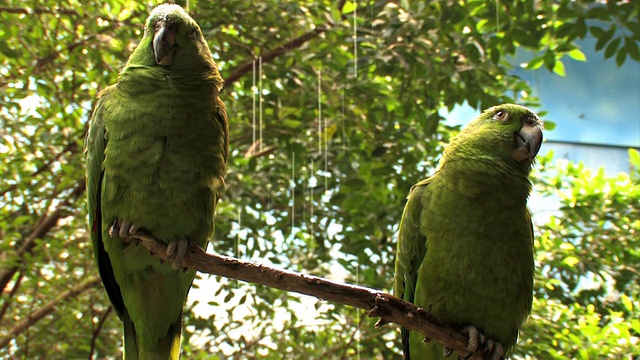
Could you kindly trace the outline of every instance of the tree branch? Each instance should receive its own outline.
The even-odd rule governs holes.
[[[325,26],[320,26],[290,41],[279,47],[268,52],[261,56],[263,64],[271,61],[285,53],[293,50],[303,45],[303,44],[316,37],[327,30]],[[232,73],[225,79],[225,88],[229,86],[247,73],[253,70],[255,60],[248,61],[234,69]]]
[[[109,316],[112,312],[114,307],[110,306],[109,306],[106,311],[101,314],[99,321],[95,329],[92,333],[91,346],[89,354],[89,360],[93,360],[96,347],[97,340],[100,333],[104,324]]]
[[[467,350],[468,337],[452,327],[441,323],[432,315],[413,304],[381,291],[360,286],[332,281],[306,274],[298,273],[221,255],[208,254],[196,243],[190,242],[189,248],[180,266],[206,273],[266,286],[286,291],[290,291],[370,311],[368,316],[381,318],[375,326],[379,326],[392,322],[421,333],[428,339],[437,341],[452,349],[465,358],[472,359],[484,359],[486,355],[480,347],[473,353]],[[154,239],[146,233],[140,231],[124,241],[140,241],[155,257],[167,261],[173,261],[167,256],[165,244]]]
[[[133,11],[127,19],[121,20],[113,18],[106,18],[98,16],[98,18],[108,21],[110,25],[100,29],[94,34],[87,35],[87,36],[67,45],[62,50],[56,50],[34,61],[30,67],[29,73],[34,76],[51,64],[64,52],[70,52],[80,46],[84,46],[87,42],[96,38],[100,35],[108,33],[119,27],[130,23],[131,19],[137,18],[141,14],[137,11]],[[70,9],[58,9],[54,11],[49,9],[37,8],[36,9],[24,8],[0,7],[0,13],[4,12],[12,14],[55,14],[78,16],[77,11]],[[12,81],[16,80],[16,76],[12,75],[4,78],[0,82],[0,89],[4,88]],[[90,15],[96,17],[93,13]]]
[[[330,22],[325,26],[318,26],[312,30],[268,52],[261,56],[262,60],[262,63],[268,63],[284,53],[289,52],[301,46],[310,40],[315,38],[329,29],[334,24]],[[228,87],[244,75],[253,69],[255,59],[243,64],[235,68],[225,80],[225,88]],[[340,0],[337,6],[341,13],[346,3],[346,0]],[[342,14],[341,18],[345,19],[348,14]]]
[[[35,177],[46,171],[66,153],[68,152],[72,153],[76,153],[79,149],[77,141],[72,141],[65,146],[62,150],[49,159],[33,172],[28,177]],[[17,182],[0,191],[0,196],[2,196],[9,192],[13,191],[18,188],[20,183]],[[83,135],[83,139],[86,134],[86,129]]]
[[[36,240],[44,237],[53,227],[57,225],[59,219],[68,215],[67,208],[80,196],[85,192],[85,183],[84,179],[79,182],[66,199],[59,204],[53,212],[40,219],[35,227],[24,241],[21,247],[15,252],[17,257],[22,258],[33,250],[37,243]],[[19,260],[11,267],[0,270],[0,294],[3,293],[7,285],[20,266]]]
[[[6,7],[2,6],[0,9],[0,13],[8,13],[25,15],[38,14],[48,14],[59,15],[57,14],[67,15],[80,16],[76,10],[70,9],[59,8],[54,10],[55,9],[41,8],[26,8],[10,7]]]
[[[86,290],[99,284],[101,280],[100,280],[99,276],[94,276],[68,290],[46,304],[41,308],[29,315],[27,318],[16,325],[8,332],[4,338],[0,339],[0,348],[4,348],[18,335],[26,330],[32,325],[50,313],[54,311],[56,307],[59,303],[76,296]]]
[[[13,301],[12,300],[20,286],[24,277],[24,269],[22,269],[18,275],[15,281],[11,290],[8,295],[4,301],[2,306],[0,309],[0,323],[1,323],[7,311],[11,305]]]

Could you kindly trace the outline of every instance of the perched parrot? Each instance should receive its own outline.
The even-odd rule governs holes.
[[[487,109],[456,136],[446,148],[435,175],[419,182],[412,187],[400,222],[395,268],[394,294],[424,309],[445,323],[465,329],[466,333],[482,343],[482,333],[486,339],[483,345],[490,357],[495,359],[509,354],[517,340],[518,332],[530,313],[532,305],[534,270],[532,220],[526,205],[532,186],[528,178],[541,144],[543,124],[534,112],[520,105],[504,104]],[[402,328],[402,342],[405,359],[420,360],[444,359],[452,351],[435,342],[424,342],[421,333]]]
[[[195,271],[177,270],[191,241],[204,247],[214,231],[214,211],[221,193],[225,187],[224,178],[228,153],[228,126],[225,106],[218,96],[224,82],[198,25],[179,5],[160,5],[152,11],[145,24],[144,36],[120,73],[116,84],[105,89],[98,97],[86,142],[86,175],[90,229],[95,257],[102,280],[112,304],[124,326],[124,359],[178,359],[180,355],[182,308],[195,275]],[[145,247],[124,239],[140,229],[150,233],[154,238],[167,244],[171,262],[164,263],[152,256]]]

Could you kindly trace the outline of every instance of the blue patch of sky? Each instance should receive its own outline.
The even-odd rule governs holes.
[[[577,42],[588,59],[585,63],[568,58],[564,58],[566,76],[562,77],[542,68],[533,71],[524,69],[518,65],[528,61],[535,56],[532,52],[519,51],[511,62],[516,65],[513,73],[526,81],[531,85],[534,95],[540,99],[541,109],[549,112],[543,119],[555,122],[557,128],[545,132],[545,138],[551,141],[631,147],[640,147],[640,63],[628,58],[621,68],[617,66],[614,59],[604,59],[602,51],[596,53],[595,48],[596,39],[589,37]],[[451,113],[444,114],[448,124],[455,125],[463,125],[478,115],[479,111],[465,105],[454,108]]]

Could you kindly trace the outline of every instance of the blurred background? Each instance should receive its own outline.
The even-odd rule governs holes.
[[[220,96],[228,106],[231,150],[226,192],[218,206],[215,233],[209,251],[387,291],[391,291],[397,226],[410,186],[432,173],[448,140],[485,108],[509,101],[532,107],[545,121],[545,139],[534,175],[534,190],[530,203],[534,217],[537,273],[534,308],[513,357],[520,359],[634,359],[640,356],[640,52],[640,1],[490,1],[486,0],[388,1],[191,1],[181,3],[201,26],[227,85]],[[121,357],[121,325],[110,305],[95,269],[86,223],[83,144],[92,107],[99,91],[111,84],[142,36],[144,22],[155,1],[0,0],[0,311],[0,359],[109,359]],[[199,276],[185,306],[183,359],[400,359],[399,327],[391,325],[376,329],[365,311],[256,285],[215,277]]]

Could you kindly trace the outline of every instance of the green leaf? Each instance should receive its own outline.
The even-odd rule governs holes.
[[[629,160],[632,166],[636,169],[640,170],[640,151],[637,150],[632,148],[629,148],[628,152]]]
[[[596,26],[591,26],[590,25],[589,30],[591,33],[595,38],[599,38],[604,35],[605,31],[605,30],[600,27]]]
[[[616,56],[616,63],[618,66],[619,67],[623,65],[626,59],[627,55],[627,51],[625,47],[621,47]]]
[[[357,4],[357,2],[353,1],[346,1],[344,4],[342,10],[344,15],[345,14],[349,14],[356,10]]]
[[[526,64],[525,68],[531,70],[535,70],[539,68],[543,65],[545,60],[544,56],[537,56],[532,59]]]
[[[620,44],[621,40],[620,38],[614,38],[607,46],[605,50],[604,56],[606,59],[610,58],[614,55]]]
[[[577,257],[573,256],[567,256],[563,261],[564,263],[570,267],[572,267],[579,263],[580,261]]]
[[[631,312],[633,309],[633,302],[626,294],[622,294],[621,297],[621,301],[623,305],[628,312]]]
[[[556,58],[553,52],[549,49],[546,50],[544,57],[544,64],[547,69],[551,71],[553,71],[555,65],[556,59]]]
[[[544,129],[547,130],[554,130],[556,127],[556,123],[552,121],[545,120],[544,123]]]
[[[639,49],[638,44],[635,40],[629,37],[625,37],[625,43],[624,47],[628,53],[631,58],[636,61],[640,62],[640,53]]]
[[[302,123],[301,121],[289,119],[285,119],[280,123],[284,126],[290,128],[299,128]]]
[[[587,59],[585,55],[581,50],[576,48],[576,49],[571,50],[568,54],[571,58],[577,61],[580,61],[585,62]]]
[[[7,58],[17,58],[19,55],[18,51],[17,51],[13,48],[9,46],[8,45],[6,41],[0,41],[0,53],[4,54]]]
[[[596,51],[598,51],[604,48],[605,46],[613,36],[615,32],[615,26],[612,26],[608,31],[599,36],[595,46]]]
[[[564,77],[566,75],[565,72],[565,68],[563,63],[561,60],[557,59],[553,67],[553,72],[560,76]]]

